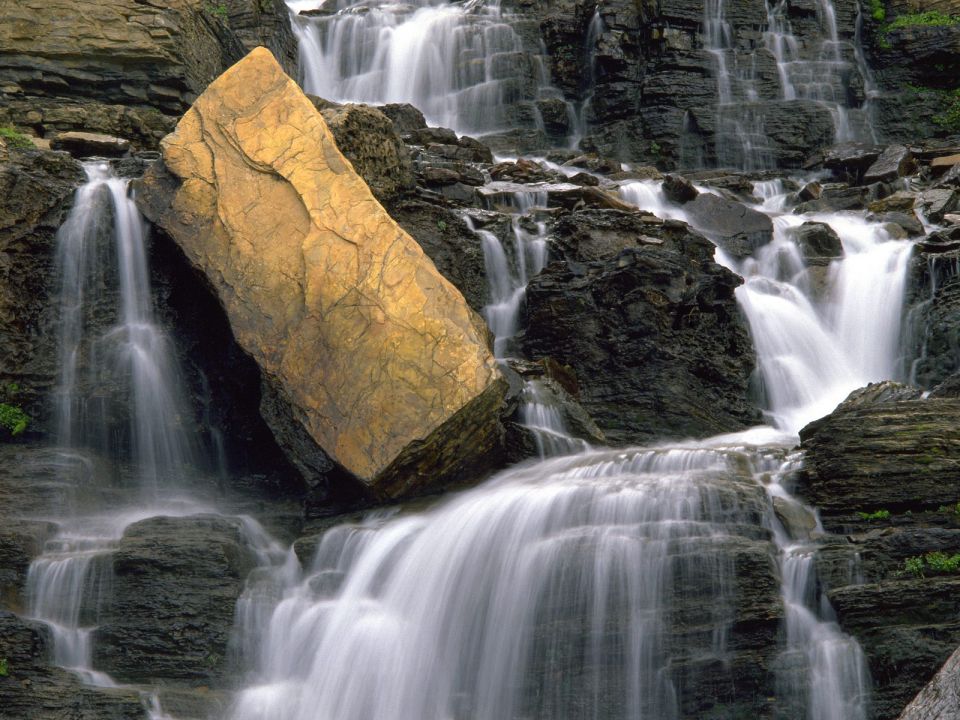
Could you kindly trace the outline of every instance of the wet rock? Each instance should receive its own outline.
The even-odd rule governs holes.
[[[523,183],[533,183],[549,181],[555,179],[555,175],[546,170],[536,162],[522,158],[514,162],[506,162],[495,165],[490,171],[490,178],[495,181],[505,181]]]
[[[809,262],[815,262],[822,264],[843,255],[843,248],[840,238],[828,224],[809,221],[794,229],[794,237],[805,259]]]
[[[774,511],[778,519],[784,527],[791,539],[799,542],[808,541],[815,530],[817,525],[816,516],[809,510],[794,500],[777,496],[772,501]]]
[[[740,203],[724,199],[710,193],[702,193],[684,206],[691,223],[714,241],[726,252],[733,257],[740,259],[749,256],[759,248],[771,241],[773,236],[773,223],[767,215],[751,209]]]
[[[916,382],[927,389],[943,382],[960,369],[960,275],[956,272],[960,258],[960,229],[954,228],[931,234],[919,242],[912,258],[907,302],[911,333],[909,337],[910,363]]]
[[[244,579],[256,562],[244,542],[239,519],[214,516],[198,516],[182,518],[156,517],[128,526],[113,556],[114,582],[109,608],[102,611],[94,642],[94,665],[120,682],[150,682],[160,678],[185,681],[199,686],[221,681],[227,668],[227,649],[237,600],[242,590]]]
[[[897,578],[887,582],[845,586],[830,592],[828,596],[835,609],[842,628],[855,636],[864,648],[875,686],[872,695],[872,704],[876,718],[895,718],[909,701],[928,683],[960,642],[960,623],[954,621],[960,611],[960,580],[953,578]]]
[[[924,227],[913,211],[891,211],[893,212],[874,213],[868,214],[868,219],[872,221],[889,224],[893,224],[902,229],[904,237],[915,237],[922,236],[925,232]]]
[[[102,689],[84,685],[79,678],[68,671],[52,667],[48,663],[52,650],[50,638],[42,626],[26,621],[7,611],[0,610],[0,658],[4,659],[7,672],[0,679],[0,694],[3,704],[1,712],[6,718],[28,718],[35,720],[143,720],[147,717],[138,692],[128,688]]]
[[[0,162],[0,382],[19,385],[17,400],[32,419],[31,430],[46,430],[50,407],[48,399],[57,378],[58,366],[55,325],[57,312],[50,300],[56,290],[56,232],[68,213],[76,187],[83,182],[83,173],[78,163],[63,152],[9,150],[7,160]]]
[[[265,50],[256,50],[213,84],[164,143],[165,168],[156,166],[137,195],[146,213],[177,241],[190,262],[206,275],[224,306],[238,342],[260,365],[263,379],[262,413],[286,452],[308,480],[325,478],[331,469],[329,458],[360,481],[366,492],[379,497],[396,497],[464,478],[494,452],[499,436],[498,413],[505,389],[490,352],[486,327],[412,240],[385,212],[339,152],[319,113]],[[393,349],[389,358],[381,354],[386,342]],[[409,325],[410,316],[420,317],[416,327]],[[199,161],[212,155],[214,166]]]
[[[930,163],[931,174],[936,177],[945,174],[958,165],[960,165],[960,154],[951,155],[934,158]]]
[[[691,248],[689,255],[676,249],[690,232],[681,224],[660,227],[665,245],[646,245],[624,249],[615,257],[595,262],[557,262],[548,266],[529,286],[520,343],[528,358],[550,357],[573,368],[580,383],[580,401],[612,444],[625,444],[666,437],[704,436],[751,425],[757,416],[746,389],[754,361],[746,328],[732,296],[739,279],[700,255],[704,250]],[[701,245],[709,249],[709,242],[700,237]]]
[[[662,190],[664,194],[668,199],[677,204],[683,204],[696,198],[699,193],[689,180],[679,176],[671,175],[665,175],[663,181]]]
[[[899,717],[899,720],[955,720],[960,717],[960,648],[949,658],[934,678],[910,703]]]
[[[927,190],[921,193],[917,200],[917,206],[929,221],[935,223],[941,222],[946,215],[960,209],[960,191],[949,188],[936,188]]]
[[[863,183],[868,184],[876,182],[889,182],[913,174],[918,168],[917,163],[909,149],[901,145],[892,145],[885,149],[875,162],[867,169],[863,176]]]
[[[958,478],[960,442],[960,399],[923,399],[920,390],[885,381],[854,392],[831,414],[806,426],[800,433],[802,447],[807,453],[798,491],[807,501],[820,509],[826,527],[835,527],[849,521],[857,511],[871,511],[881,508],[894,512],[936,507],[955,495],[960,496],[960,487],[947,478]]]
[[[416,184],[410,154],[390,119],[377,109],[364,105],[346,105],[332,106],[328,103],[323,103],[323,107],[319,108],[340,150],[367,184],[375,196],[382,201],[413,190]]]
[[[836,179],[852,183],[860,183],[865,174],[880,158],[883,152],[882,147],[861,143],[845,143],[828,148],[822,152],[819,164],[831,171]]]
[[[491,164],[493,163],[493,156],[490,148],[476,139],[465,136],[458,137],[454,131],[446,128],[423,128],[404,133],[403,138],[406,143],[423,147],[431,154],[451,160]]]
[[[390,119],[393,123],[397,132],[403,135],[427,128],[427,123],[421,111],[409,103],[394,103],[385,105],[379,107],[379,110]]]
[[[77,157],[89,157],[93,156],[110,157],[121,157],[131,149],[129,140],[108,135],[96,133],[78,132],[74,131],[59,133],[52,138],[51,145],[52,150],[64,150]]]
[[[821,188],[821,192],[818,199],[802,203],[795,208],[794,213],[835,212],[862,209],[868,200],[869,190],[863,187],[851,187],[845,184],[823,184]]]

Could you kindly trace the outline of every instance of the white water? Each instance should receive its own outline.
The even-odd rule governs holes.
[[[861,213],[812,213],[797,215],[784,208],[788,196],[779,180],[756,184],[754,192],[764,200],[754,208],[771,216],[775,238],[752,257],[738,263],[717,250],[717,260],[746,279],[737,292],[738,303],[748,319],[756,352],[770,421],[779,429],[796,434],[805,424],[832,411],[851,391],[872,382],[888,379],[906,379],[902,359],[903,309],[909,259],[913,248],[910,242],[892,240],[881,224],[867,222]],[[841,239],[844,255],[824,269],[825,289],[819,294],[807,268],[792,231],[803,223],[813,221],[829,224]],[[661,217],[690,221],[683,208],[667,201],[657,181],[625,183],[620,190],[622,198]]]
[[[682,448],[675,449],[607,451],[551,460],[507,471],[485,486],[452,499],[426,513],[338,527],[326,532],[311,564],[285,589],[262,642],[259,682],[240,693],[231,716],[234,720],[339,718],[343,720],[445,718],[590,717],[602,707],[609,717],[669,719],[676,716],[676,680],[670,670],[669,611],[674,582],[695,577],[708,602],[705,621],[714,629],[694,644],[693,652],[719,658],[725,655],[727,629],[732,620],[733,568],[722,549],[741,532],[740,524],[759,523],[764,512],[763,491],[750,475],[732,483],[741,450]]]
[[[73,209],[58,233],[58,255],[61,369],[57,393],[57,436],[64,484],[72,489],[70,507],[50,508],[59,530],[29,567],[26,585],[27,615],[48,625],[53,644],[52,663],[74,671],[85,683],[101,687],[117,687],[110,675],[93,668],[93,637],[112,596],[112,556],[129,525],[157,516],[178,517],[218,513],[213,506],[184,495],[180,488],[187,476],[197,474],[197,456],[188,435],[193,423],[182,401],[179,375],[171,341],[155,318],[147,262],[144,224],[128,192],[128,181],[115,176],[109,163],[91,161],[84,166],[88,181],[77,190]],[[278,550],[255,520],[240,516],[245,544],[262,566],[274,561]],[[169,720],[153,691],[141,689],[146,714],[153,720]],[[115,442],[116,435],[129,435],[128,442]],[[124,418],[130,429],[125,429],[113,416]],[[129,472],[117,470],[122,465],[131,467]]]
[[[542,55],[525,48],[508,15],[501,12],[498,2],[453,3],[442,0],[416,0],[406,3],[339,0],[323,3],[325,15],[309,17],[297,13],[319,6],[319,2],[287,0],[292,13],[292,27],[299,41],[302,81],[305,91],[336,102],[387,103],[410,103],[422,111],[430,124],[451,128],[460,133],[486,134],[519,128],[543,128],[535,100],[562,95],[549,86],[549,76]]]

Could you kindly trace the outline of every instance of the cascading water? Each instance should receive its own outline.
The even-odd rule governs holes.
[[[147,264],[144,224],[128,191],[128,180],[116,177],[108,162],[85,163],[87,182],[76,191],[74,207],[58,234],[58,251],[61,372],[56,396],[59,447],[65,483],[77,489],[72,507],[58,509],[58,532],[29,567],[26,588],[29,616],[48,625],[53,643],[52,662],[75,672],[87,683],[103,687],[116,686],[108,675],[93,668],[93,636],[100,617],[111,601],[114,551],[129,525],[159,515],[180,517],[217,512],[215,508],[183,495],[183,480],[198,473],[197,455],[188,438],[189,414],[180,399],[182,393],[171,341],[155,319]],[[273,563],[278,552],[257,522],[241,516],[242,536],[261,566]],[[145,709],[152,720],[167,720],[156,695],[144,692]]]
[[[136,485],[146,500],[156,499],[158,489],[174,487],[191,460],[191,449],[184,433],[174,359],[166,336],[154,320],[146,262],[143,224],[123,179],[115,177],[107,162],[86,163],[87,182],[77,191],[73,210],[58,233],[61,317],[59,342],[61,365],[57,407],[58,437],[66,459],[80,458],[89,450],[128,459],[135,467]],[[29,568],[27,586],[30,615],[50,626],[54,643],[54,662],[77,671],[93,684],[110,685],[109,677],[92,669],[91,635],[103,603],[108,600],[112,573],[111,554],[129,523],[151,516],[141,510],[80,515],[74,507],[72,516],[62,520],[59,531]],[[123,432],[108,420],[116,411],[110,400],[129,411],[129,448],[116,447],[110,440]],[[115,299],[115,307],[106,309],[114,324],[100,327],[92,318],[102,308],[102,295]],[[119,288],[115,297],[109,290],[114,284]],[[64,468],[76,467],[76,463],[66,462]]]
[[[816,0],[816,34],[802,38],[795,35],[788,15],[790,7],[786,0],[765,0],[767,27],[763,34],[764,46],[775,62],[779,83],[779,97],[762,88],[758,80],[757,53],[737,40],[736,30],[727,19],[726,0],[708,0],[704,5],[703,36],[704,49],[711,57],[717,82],[714,146],[717,166],[750,170],[768,169],[776,166],[775,148],[765,128],[769,123],[770,103],[778,101],[809,102],[825,108],[832,118],[835,142],[876,140],[869,111],[870,88],[869,74],[859,42],[859,29],[851,41],[842,40],[838,33],[835,8],[831,0]],[[860,95],[862,99],[860,105],[851,105],[851,98]]]
[[[545,65],[538,53],[530,53],[497,2],[450,3],[444,0],[416,0],[410,3],[339,1],[321,4],[323,9],[307,15],[319,4],[314,0],[289,0],[293,29],[299,40],[303,88],[308,92],[332,101],[380,104],[399,102],[411,103],[423,113],[430,124],[452,128],[460,133],[487,134],[523,127],[531,130],[543,126],[536,105],[537,99],[563,97],[549,86]]]

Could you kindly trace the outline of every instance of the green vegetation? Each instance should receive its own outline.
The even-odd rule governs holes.
[[[23,149],[28,149],[34,147],[33,143],[28,136],[22,133],[11,126],[0,126],[0,136],[6,143],[9,147]]]
[[[870,0],[870,9],[872,20],[879,22],[883,22],[886,18],[886,11],[882,0]]]
[[[885,33],[898,28],[926,26],[926,27],[943,26],[949,26],[960,24],[960,16],[947,15],[938,11],[929,11],[923,13],[905,14],[897,17],[883,28],[882,32]]]
[[[958,502],[953,505],[942,505],[938,507],[938,512],[942,512],[949,513],[960,516],[960,502]]]
[[[207,12],[211,15],[225,21],[228,17],[228,11],[226,6],[223,2],[215,5],[209,3],[206,7]]]
[[[9,674],[9,667],[7,658],[0,658],[0,677],[7,677]]]
[[[940,27],[960,24],[960,16],[944,14],[938,11],[929,11],[927,12],[900,15],[890,22],[879,28],[877,36],[877,44],[881,49],[888,50],[892,48],[888,35],[891,30],[910,27]],[[876,20],[882,22],[885,17],[885,11],[880,0],[871,0],[872,17]]]
[[[923,556],[914,556],[905,560],[903,573],[911,575],[915,577],[924,578],[928,575],[942,575],[957,574],[960,570],[960,553],[949,556],[942,552],[930,552]]]
[[[881,509],[871,513],[863,512],[858,512],[857,514],[860,519],[866,521],[876,521],[889,519],[891,515],[890,511],[885,509]]]
[[[448,225],[446,221],[440,218],[437,222],[437,227],[440,232],[444,232],[448,229]]]
[[[4,428],[11,436],[16,436],[23,432],[29,424],[30,420],[29,416],[25,414],[16,401],[21,389],[16,383],[0,385],[0,428]]]
[[[960,132],[960,88],[949,91],[940,91],[946,106],[944,111],[933,116],[933,122],[939,126],[950,132]]]

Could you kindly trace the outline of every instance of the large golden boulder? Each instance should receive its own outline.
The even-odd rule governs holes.
[[[506,386],[491,355],[487,327],[413,240],[389,216],[339,150],[320,113],[265,49],[258,48],[212,83],[162,144],[163,165],[150,172],[139,190],[143,211],[169,234],[209,282],[225,310],[238,344],[261,366],[264,388],[263,414],[281,444],[307,477],[323,470],[314,456],[317,448],[361,481],[374,497],[400,497],[473,474],[497,444],[500,431],[498,416]]]

